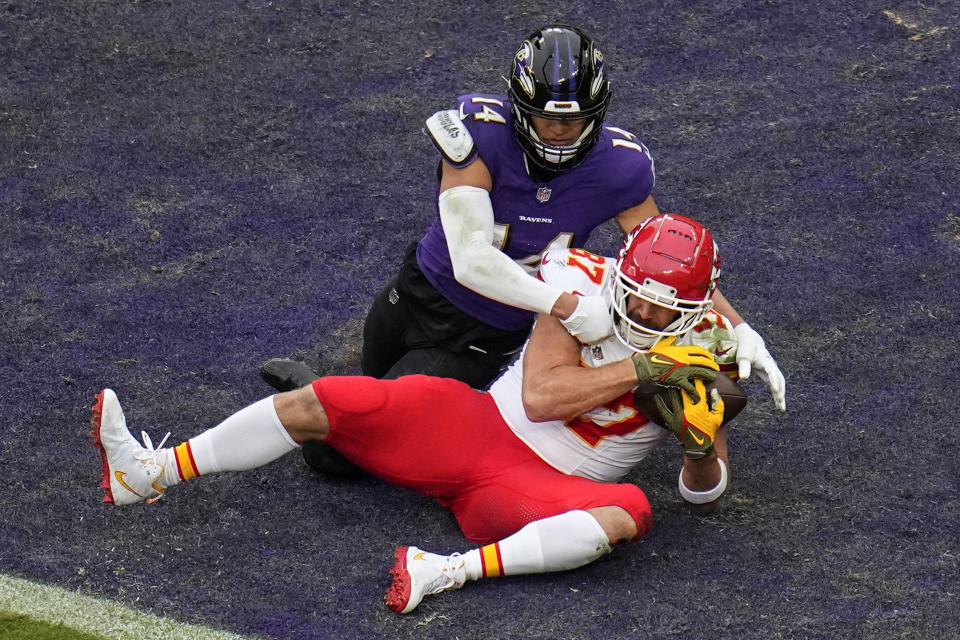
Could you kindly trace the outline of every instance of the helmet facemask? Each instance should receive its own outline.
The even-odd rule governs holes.
[[[572,144],[565,146],[550,146],[542,141],[529,114],[549,119],[541,113],[527,113],[514,106],[513,110],[515,133],[529,160],[540,169],[557,173],[571,169],[583,162],[599,138],[602,125],[602,114],[587,119],[579,136]]]
[[[611,310],[615,328],[615,334],[624,345],[635,351],[647,351],[664,337],[684,335],[700,322],[705,314],[713,305],[712,300],[687,300],[677,298],[675,289],[647,277],[643,283],[638,284],[621,272],[618,265],[616,276],[611,292],[612,301]],[[660,329],[649,327],[631,318],[628,311],[633,296],[676,312],[678,316],[664,328]]]
[[[540,170],[557,173],[574,168],[584,161],[598,141],[611,93],[603,62],[603,55],[588,36],[574,27],[555,25],[536,31],[523,43],[514,58],[508,91],[512,106],[514,136],[524,151],[527,160]],[[572,144],[560,147],[544,144],[534,126],[532,116],[553,120],[585,120],[580,136]]]
[[[712,298],[720,273],[720,256],[711,235],[701,224],[683,216],[670,214],[655,216],[642,223],[628,236],[615,267],[615,276],[609,291],[615,334],[621,343],[635,351],[647,351],[662,338],[683,335],[693,329],[713,306]],[[630,317],[629,310],[634,297],[673,311],[678,316],[663,328],[650,327]]]

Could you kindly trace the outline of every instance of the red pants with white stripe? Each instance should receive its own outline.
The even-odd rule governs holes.
[[[435,499],[454,513],[465,536],[480,545],[503,539],[530,522],[570,511],[613,505],[623,508],[635,519],[640,537],[651,528],[651,510],[645,494],[636,485],[603,483],[563,473],[550,466],[516,437],[501,417],[492,397],[456,380],[415,375],[389,380],[360,377],[332,377],[315,380],[312,387],[328,415],[331,430],[326,442],[363,468],[394,485],[408,488]]]

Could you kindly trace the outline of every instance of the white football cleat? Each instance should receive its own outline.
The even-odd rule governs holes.
[[[385,603],[396,612],[403,614],[408,613],[417,607],[425,596],[448,590],[461,588],[466,580],[466,573],[463,559],[458,552],[447,557],[423,551],[416,547],[410,547],[398,547],[395,552],[395,563],[390,572],[394,580],[384,596]]]
[[[133,437],[127,428],[124,415],[116,395],[111,389],[106,389],[96,395],[91,422],[93,426],[92,437],[101,454],[103,477],[100,487],[106,491],[103,501],[120,506],[145,501],[149,503],[159,498],[166,489],[159,484],[163,477],[164,467],[158,460],[161,456],[159,451],[169,435],[165,436],[158,447],[154,448],[148,435],[142,431],[144,446]]]

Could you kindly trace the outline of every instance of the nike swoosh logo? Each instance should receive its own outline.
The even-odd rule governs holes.
[[[125,472],[121,471],[115,471],[115,477],[120,484],[129,491],[135,495],[142,498],[144,497],[127,484],[124,479]]]
[[[135,495],[145,499],[145,496],[141,495],[125,482],[124,478],[127,473],[117,470],[119,471],[115,471],[115,476],[117,480],[122,486]],[[156,490],[162,494],[165,490],[157,485],[157,479],[150,485]]]
[[[464,104],[460,102],[459,109],[459,116],[461,120],[465,120],[466,116],[464,109]]]
[[[424,559],[425,555],[425,552],[421,551],[414,555],[414,559],[416,560],[420,560]]]
[[[692,438],[697,444],[702,446],[705,442],[705,438],[699,437],[698,437],[694,431],[690,430],[688,430],[688,432]]]
[[[658,364],[669,365],[673,365],[674,363],[673,361],[669,360],[660,359],[658,355],[654,354],[656,355],[651,356],[650,361],[653,363]]]
[[[715,352],[716,356],[719,357],[724,355],[730,351],[731,351],[733,347],[729,347],[726,349],[721,350]]]

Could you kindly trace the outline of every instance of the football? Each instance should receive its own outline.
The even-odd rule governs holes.
[[[748,399],[745,390],[735,381],[728,376],[721,373],[712,383],[707,386],[708,392],[713,389],[717,389],[724,402],[724,413],[723,426],[735,418],[746,405]],[[634,393],[634,402],[636,407],[653,422],[661,426],[665,426],[663,419],[656,405],[655,398],[658,394],[665,393],[667,388],[654,382],[639,384]]]

